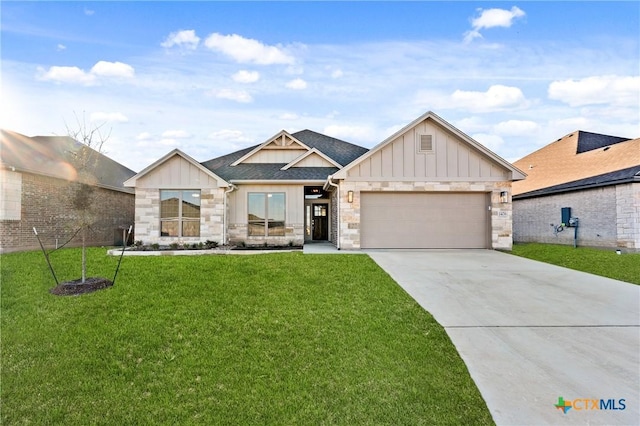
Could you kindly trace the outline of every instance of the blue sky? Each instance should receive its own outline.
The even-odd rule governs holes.
[[[283,129],[293,132],[307,128],[370,148],[429,109],[508,160],[519,158],[577,129],[633,138],[640,137],[640,4],[636,2],[145,2],[1,2],[2,76],[0,126],[29,135],[66,134],[65,122],[73,127],[76,113],[112,132],[104,148],[109,156],[138,171],[176,147],[201,162],[265,140]]]

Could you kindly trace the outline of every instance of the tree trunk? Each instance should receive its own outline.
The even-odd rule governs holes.
[[[85,250],[86,230],[86,226],[84,226],[82,232],[82,283],[84,284],[86,280],[86,255]]]

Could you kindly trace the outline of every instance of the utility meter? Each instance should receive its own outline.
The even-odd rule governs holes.
[[[576,217],[570,217],[568,223],[569,226],[572,227],[577,227],[579,222],[579,219]]]

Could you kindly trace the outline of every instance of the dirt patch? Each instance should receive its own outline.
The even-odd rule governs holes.
[[[81,279],[61,283],[57,286],[51,289],[49,293],[60,296],[78,295],[88,293],[113,286],[113,282],[105,278],[95,277],[86,278],[83,284]]]

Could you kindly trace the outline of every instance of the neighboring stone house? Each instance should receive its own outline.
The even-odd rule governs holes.
[[[580,131],[575,131],[513,163],[528,174],[527,179],[513,184],[514,238],[515,242],[537,242],[599,247],[621,248],[633,251],[640,251],[640,139],[631,139]],[[562,208],[570,208],[570,216],[577,219],[577,227],[563,221]]]
[[[481,248],[510,249],[512,244],[511,182],[525,177],[522,172],[433,113],[427,112],[371,150],[308,130],[290,133],[283,130],[261,144],[200,163],[178,149],[172,151],[125,182],[125,186],[136,188],[136,238],[146,243],[168,244],[212,241],[253,246],[266,245],[299,245],[316,241],[329,241],[341,249],[378,248]]]
[[[91,228],[87,234],[88,244],[93,246],[121,244],[122,239],[122,229],[134,224],[134,191],[123,186],[123,182],[135,174],[135,172],[68,137],[30,137],[7,130],[0,130],[0,251],[26,250],[40,248],[33,230],[35,226],[44,245],[50,249],[68,241],[78,229],[78,212],[72,208],[74,192],[80,185],[77,172],[73,165],[79,156],[91,155],[91,171],[89,179],[93,188],[94,211]],[[79,235],[70,242],[68,246],[76,246],[81,243]]]

